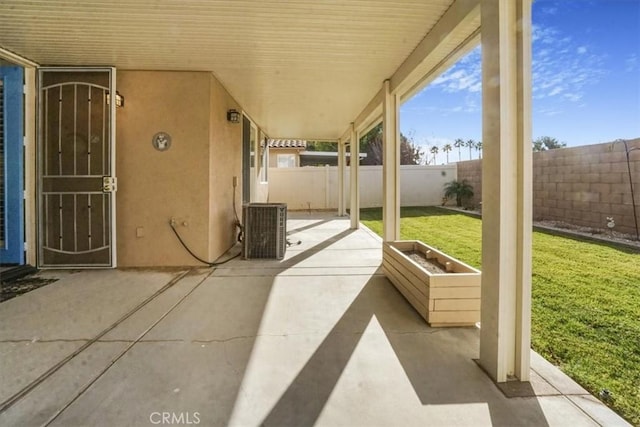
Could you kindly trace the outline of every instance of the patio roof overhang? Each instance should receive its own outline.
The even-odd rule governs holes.
[[[390,78],[393,92],[398,92],[405,98],[425,83],[425,76],[436,76],[437,71],[478,43],[480,23],[479,0],[322,1],[281,2],[276,0],[232,2],[186,0],[109,2],[80,2],[64,0],[33,1],[7,0],[0,3],[0,47],[40,65],[110,65],[121,69],[210,71],[216,76],[257,124],[272,138],[340,139],[353,121],[365,126],[379,105],[382,82]]]
[[[272,1],[224,1],[166,0],[161,5],[149,1],[111,2],[88,2],[57,0],[4,0],[0,5],[0,58],[30,67],[38,65],[112,65],[122,69],[211,71],[269,137],[340,140],[339,211],[344,212],[344,157],[346,143],[358,141],[363,131],[383,120],[383,240],[394,240],[400,237],[399,132],[399,105],[478,43],[482,32],[483,54],[483,247],[480,363],[495,381],[504,382],[513,376],[525,382],[529,379],[531,284],[531,0],[432,0],[285,2]],[[358,228],[359,184],[357,161],[351,165],[351,228]],[[358,144],[352,144],[351,154],[358,157]],[[28,81],[35,82],[34,72],[29,72]]]

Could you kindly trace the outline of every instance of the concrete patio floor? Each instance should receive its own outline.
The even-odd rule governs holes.
[[[57,282],[0,304],[0,425],[7,426],[143,426],[156,425],[257,426],[344,426],[613,425],[629,425],[545,360],[533,353],[531,388],[537,397],[506,398],[472,359],[478,356],[478,330],[474,328],[430,329],[380,272],[381,241],[367,229],[351,231],[348,220],[327,214],[299,213],[290,215],[289,238],[302,244],[289,248],[284,261],[235,260],[216,269],[53,271],[40,272],[40,276],[60,278]]]

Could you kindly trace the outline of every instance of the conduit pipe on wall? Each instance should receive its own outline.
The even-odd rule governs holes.
[[[615,142],[621,142],[624,144],[625,150],[628,173],[630,189],[633,211],[634,217],[634,221],[636,233],[636,240],[640,241],[640,232],[638,224],[637,210],[636,205],[634,191],[631,169],[630,164],[630,153],[633,151],[640,150],[640,147],[635,147],[629,148],[627,140],[620,139]]]

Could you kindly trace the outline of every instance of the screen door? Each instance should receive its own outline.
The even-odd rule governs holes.
[[[115,93],[115,70],[111,68],[93,69],[57,68],[41,68],[39,72],[39,133],[38,156],[38,267],[115,267],[114,231],[115,227],[115,180],[114,149],[115,127],[115,100],[109,96]]]

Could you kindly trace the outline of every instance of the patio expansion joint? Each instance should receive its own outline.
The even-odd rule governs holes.
[[[433,329],[420,331],[393,331],[387,332],[394,335],[430,335],[444,332],[446,330],[442,329],[437,329]]]
[[[217,339],[201,340],[191,340],[190,342],[199,344],[216,343],[221,343],[244,339],[271,338],[287,338],[287,337],[311,335],[324,334],[327,332],[325,331],[306,331],[308,332],[293,333],[271,334],[244,335],[226,338]],[[362,335],[362,333],[358,332],[354,332],[353,335]]]
[[[241,335],[225,338],[199,339],[142,339],[137,341],[137,343],[181,343],[202,344],[223,343],[246,339],[269,338],[282,338],[313,335],[323,334],[327,331],[317,330],[295,333],[269,334]],[[406,332],[396,331],[391,331],[388,333],[395,335],[430,335],[444,331],[440,329],[435,329],[426,331],[410,331]],[[101,340],[98,342],[130,343],[134,340],[112,339]],[[365,332],[347,332],[340,332],[341,335],[347,335],[362,336]]]
[[[245,274],[241,275],[235,274],[221,274],[212,277],[217,278],[269,278],[273,279],[277,277],[283,277],[290,278],[294,277],[299,278],[312,277],[318,277],[318,274],[295,274],[291,273],[282,275],[278,274]],[[386,277],[381,273],[370,273],[366,274],[362,273],[341,273],[332,273],[329,275],[325,275],[321,277],[359,277],[363,276],[378,277]]]
[[[10,407],[23,398],[47,379],[58,371],[66,364],[88,348],[97,342],[110,331],[116,328],[158,296],[173,286],[184,278],[191,270],[187,270],[178,274],[148,297],[90,340],[78,340],[82,345],[64,358],[53,365],[46,371],[19,391],[4,401],[0,403],[0,413],[4,412]],[[57,417],[83,393],[123,355],[136,343],[133,342],[95,378],[85,387],[66,405],[58,410],[45,425],[48,425]],[[172,310],[196,289],[196,288],[212,274],[210,273],[189,292],[185,295],[159,319],[138,338],[142,338],[145,334],[165,317]],[[44,341],[35,340],[32,338],[26,341],[35,343]]]
[[[69,343],[80,342],[84,343],[94,340],[87,338],[72,338],[68,339],[63,338],[59,339],[16,339],[0,340],[0,343],[31,343],[35,344],[40,343],[59,343],[64,342]]]
[[[586,395],[581,395],[563,394],[564,399],[576,408],[597,425],[603,426],[607,425],[599,421],[597,416],[596,416],[589,410],[577,404],[574,400],[569,397],[573,396],[582,397]],[[613,410],[603,403],[599,402],[604,406],[613,411]]]
[[[108,339],[100,340],[97,342],[106,343],[190,343],[194,344],[211,343],[220,343],[227,342],[240,339],[251,339],[259,337],[257,336],[237,336],[239,337],[234,337],[222,339],[199,340],[179,339],[142,339],[138,340],[130,339]]]
[[[581,392],[565,392],[561,391],[559,385],[555,384],[553,380],[547,378],[544,374],[533,367],[530,367],[531,371],[534,372],[541,378],[550,386],[558,392],[556,394],[569,397],[570,396],[593,396],[585,389]],[[555,366],[556,369],[562,372],[559,367]],[[572,378],[571,381],[576,382]]]
[[[88,382],[78,390],[72,398],[55,412],[42,426],[47,427],[52,423],[65,411],[72,405],[90,388],[101,378],[126,354],[175,309],[208,279],[215,270],[212,270],[203,278],[188,292],[181,297],[167,310],[141,333],[138,336],[135,340],[129,341],[125,348],[102,369]],[[150,299],[146,300],[143,304],[138,306],[135,311],[131,313],[120,321],[116,325],[121,323],[132,314],[140,309],[150,301],[186,276],[192,270],[188,270],[175,278],[168,283]],[[86,345],[90,345],[97,342],[110,330],[115,328],[107,329],[107,330]]]

